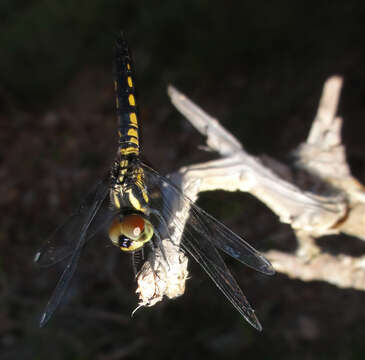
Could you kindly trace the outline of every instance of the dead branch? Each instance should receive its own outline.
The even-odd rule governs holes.
[[[265,254],[277,271],[305,281],[317,280],[324,281],[346,288],[365,289],[365,257],[355,258],[348,256],[333,256],[323,253],[314,240],[320,236],[343,233],[365,239],[365,195],[364,188],[351,174],[341,139],[342,118],[336,116],[342,82],[342,78],[334,75],[325,82],[317,113],[306,142],[299,145],[295,152],[296,160],[293,166],[305,170],[305,174],[311,178],[314,189],[304,190],[292,181],[291,168],[267,156],[255,157],[247,153],[237,139],[219,124],[217,120],[210,116],[175,88],[169,85],[168,92],[173,104],[191,123],[199,132],[206,136],[207,147],[221,155],[219,159],[186,167],[170,176],[192,202],[196,200],[200,192],[218,190],[249,192],[269,207],[279,218],[281,222],[290,224],[298,239],[298,250],[294,255],[278,251],[270,251]],[[179,257],[175,254],[171,263],[177,265],[173,282],[176,289],[176,279],[186,281],[187,275],[185,260],[179,252]],[[182,212],[182,222],[187,221],[189,208]],[[159,273],[161,265],[157,260],[153,274]],[[182,229],[174,235],[178,244],[182,234]],[[141,302],[144,306],[150,302],[150,298],[142,298]],[[167,292],[161,292],[159,299]],[[177,287],[183,292],[183,286]]]

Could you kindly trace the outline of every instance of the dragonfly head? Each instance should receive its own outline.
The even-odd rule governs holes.
[[[141,215],[132,213],[120,218],[119,217],[115,218],[109,228],[109,235],[110,239],[115,246],[119,247],[121,251],[131,252],[135,251],[143,247],[145,243],[151,240],[154,233],[153,227],[151,223]]]

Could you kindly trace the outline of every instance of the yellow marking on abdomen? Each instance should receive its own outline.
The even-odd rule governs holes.
[[[131,124],[132,124],[136,127],[138,127],[137,120],[137,118],[136,113],[132,112],[131,114],[130,112],[130,116],[129,114]]]
[[[128,76],[127,80],[129,87],[131,87],[132,89],[133,85],[132,78],[129,76]]]
[[[131,136],[136,137],[134,138],[138,138],[138,133],[136,129],[132,128],[131,127],[128,131],[128,135]]]
[[[127,148],[121,148],[120,150],[120,154],[123,155],[138,154],[139,152],[137,148],[133,147],[129,147]],[[138,143],[137,144],[138,146]]]
[[[137,138],[131,137],[129,140],[129,142],[133,143],[137,145],[139,145],[139,142]]]
[[[131,67],[129,63],[127,63],[127,69],[130,70],[131,70]]]
[[[130,106],[135,106],[135,99],[133,94],[130,94],[128,98]]]
[[[115,91],[117,91],[118,85],[117,81],[114,81],[114,87]]]
[[[117,96],[116,99],[116,108],[119,109],[119,101]]]

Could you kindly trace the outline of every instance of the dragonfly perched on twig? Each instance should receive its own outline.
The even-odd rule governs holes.
[[[85,244],[101,230],[107,229],[111,242],[122,251],[135,255],[143,251],[147,244],[151,250],[158,249],[163,253],[162,239],[170,239],[174,227],[181,230],[182,236],[179,248],[194,258],[207,273],[222,292],[246,320],[257,329],[261,331],[261,326],[253,310],[223,260],[217,249],[221,250],[237,260],[262,273],[271,275],[275,272],[268,260],[232,231],[192,202],[169,180],[142,162],[140,158],[139,127],[139,116],[136,101],[133,63],[125,36],[121,33],[117,39],[115,49],[116,74],[115,85],[119,143],[117,155],[112,167],[110,175],[106,176],[86,197],[76,212],[69,217],[64,224],[57,229],[36,254],[34,261],[43,266],[50,266],[67,259],[67,264],[53,293],[45,308],[40,320],[41,327],[47,323],[57,309],[69,286],[77,266]],[[172,196],[189,209],[189,218],[184,224],[176,215],[171,201]]]

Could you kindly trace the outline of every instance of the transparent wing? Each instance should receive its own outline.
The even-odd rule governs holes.
[[[76,244],[72,251],[72,255],[68,261],[65,269],[62,274],[52,295],[46,306],[43,314],[41,317],[39,325],[42,327],[48,322],[59,305],[69,286],[71,280],[75,271],[83,248],[87,240],[91,236],[87,236],[89,230],[91,230],[90,226],[101,207],[109,191],[106,180],[100,183],[99,183],[95,190],[89,194],[82,205],[79,210],[80,217],[79,220],[84,222],[78,222],[74,219],[67,221],[65,225],[72,224],[71,229],[77,230],[77,234],[69,234],[72,236],[76,236],[78,238],[72,241]],[[68,229],[63,226],[59,229],[63,229],[61,240],[64,235],[69,233]],[[39,257],[48,254],[47,250],[46,252],[40,253]],[[63,258],[68,255],[62,254]],[[61,255],[62,251],[56,253]],[[50,247],[45,246],[45,250]],[[77,222],[78,226],[74,227]]]
[[[95,187],[86,197],[80,205],[76,212],[69,216],[65,222],[58,228],[55,231],[36,253],[34,260],[37,264],[44,267],[51,266],[71,256],[80,238],[82,230],[84,225],[90,217],[96,203],[103,202],[107,194],[109,186],[108,179],[99,182]],[[106,201],[96,214],[95,214],[91,225],[87,232],[87,239],[91,238],[103,228],[111,219],[114,215]]]
[[[197,238],[196,235],[188,225],[184,230],[182,246],[200,265],[210,277],[216,285],[239,312],[248,322],[258,330],[261,331],[262,327],[251,306],[242,292],[239,286],[224,262],[221,256],[215,247],[208,241],[206,237],[201,237]]]
[[[157,208],[160,212],[169,212],[164,216],[173,216],[177,210],[184,208],[190,208],[190,216],[188,221],[184,227],[199,236],[205,237],[213,245],[244,264],[258,271],[268,275],[274,274],[275,272],[270,262],[259,252],[228,228],[195,204],[189,199],[169,180],[159,174],[148,166],[144,164],[142,166],[146,175],[146,183],[150,197]],[[173,226],[183,226],[177,219]]]
[[[158,210],[166,223],[173,227],[177,227],[183,234],[181,245],[203,268],[226,297],[248,322],[261,331],[261,326],[252,308],[233,277],[216,248],[220,249],[241,262],[261,272],[272,275],[274,271],[270,262],[251,246],[221,223],[201,209],[185,196],[168,180],[147,166],[143,165],[146,177],[146,183],[150,197],[151,208]],[[190,208],[189,219],[184,225],[175,214],[178,209]]]

